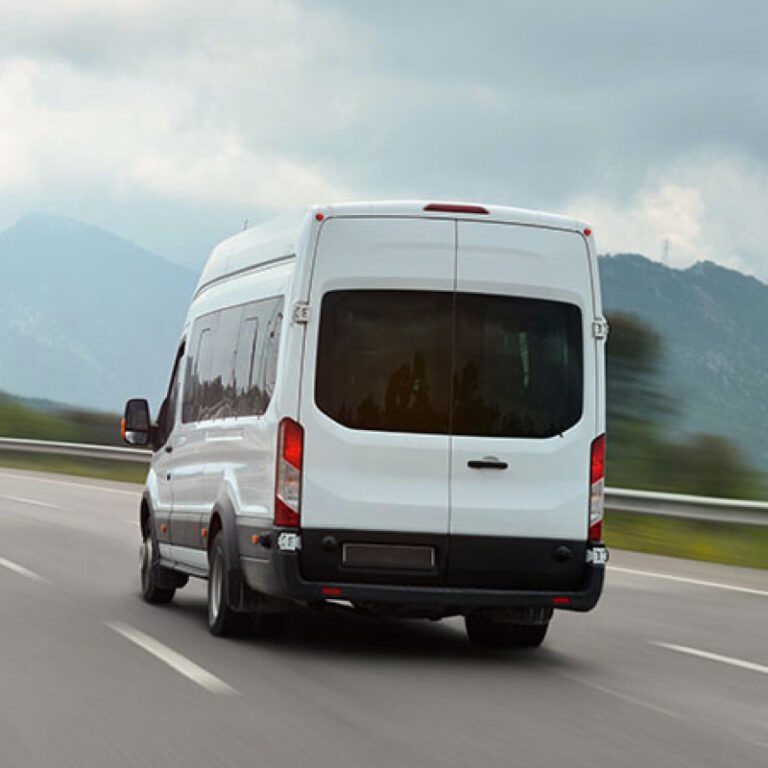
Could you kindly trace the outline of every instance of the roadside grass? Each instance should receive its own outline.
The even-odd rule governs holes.
[[[29,454],[13,451],[0,451],[0,467],[30,470],[133,483],[143,484],[147,475],[147,469],[146,465],[107,460],[39,454]]]
[[[682,558],[755,568],[768,569],[768,527],[754,525],[726,524],[627,513],[607,510],[605,517],[605,542],[610,547]]]

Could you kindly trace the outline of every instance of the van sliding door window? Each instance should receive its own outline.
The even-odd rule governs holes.
[[[402,432],[447,433],[449,424],[450,380],[450,342],[453,295],[449,293],[406,291],[337,291],[328,293],[323,297],[317,357],[316,401],[319,408],[334,420],[350,428]]]
[[[577,306],[555,301],[479,294],[409,291],[335,291],[323,296],[317,357],[315,400],[321,411],[344,426],[358,429],[504,437],[541,438],[555,436],[574,425],[582,417],[583,379],[581,313]]]

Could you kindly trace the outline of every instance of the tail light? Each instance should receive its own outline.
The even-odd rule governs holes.
[[[279,424],[278,435],[274,518],[275,526],[288,527],[300,527],[300,514],[304,431],[300,424],[288,418],[284,418]]]
[[[602,542],[602,534],[604,511],[605,467],[605,435],[601,435],[592,442],[591,449],[591,472],[589,518],[589,542]]]

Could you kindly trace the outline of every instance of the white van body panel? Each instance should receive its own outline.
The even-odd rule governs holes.
[[[582,313],[584,410],[578,423],[560,435],[542,439],[463,436],[452,436],[451,505],[451,534],[581,539],[586,538],[589,488],[589,449],[598,427],[593,393],[597,376],[596,343],[592,337],[593,303],[588,249],[581,233],[517,225],[460,221],[457,226],[457,291],[556,300],[578,306]],[[470,469],[467,462],[490,455],[509,465],[505,471]]]
[[[264,413],[182,423],[183,390],[177,402],[174,429],[153,460],[146,489],[158,519],[169,519],[169,531],[158,539],[164,564],[198,576],[207,574],[207,529],[215,512],[227,505],[236,521],[236,541],[246,584],[267,594],[310,602],[324,598],[323,583],[357,584],[357,601],[411,601],[412,573],[366,572],[364,567],[351,576],[341,559],[346,542],[383,547],[435,549],[434,568],[420,579],[422,605],[434,599],[454,612],[475,610],[473,588],[487,588],[484,606],[550,605],[520,595],[504,598],[500,591],[561,590],[579,592],[586,563],[590,444],[605,428],[604,344],[592,337],[592,324],[601,312],[596,254],[584,223],[566,217],[493,205],[480,212],[425,211],[424,200],[321,205],[240,233],[215,248],[204,269],[191,303],[183,336],[187,346],[181,366],[185,368],[196,323],[209,313],[280,297],[283,315],[274,392]],[[323,412],[316,401],[318,355],[324,296],[339,291],[420,291],[452,297],[454,316],[459,296],[500,296],[560,302],[580,308],[583,361],[583,407],[580,418],[560,434],[542,438],[512,438],[468,434],[412,432],[348,427]],[[274,521],[278,428],[285,417],[299,422],[304,434],[299,534],[297,549],[283,552],[276,544],[283,533]],[[508,465],[503,471],[469,468],[468,462],[492,456]],[[594,606],[602,584],[602,574],[581,604]],[[555,549],[572,546],[571,564],[555,562]],[[313,577],[304,557],[326,558]],[[293,317],[297,303],[307,308],[306,317]],[[406,588],[402,593],[385,593],[391,583]],[[453,382],[453,363],[445,366],[446,376]],[[301,546],[314,534],[314,548]],[[326,550],[324,538],[335,539]]]
[[[202,531],[206,527],[216,503],[228,498],[237,514],[251,516],[266,526],[271,523],[273,513],[276,430],[282,408],[283,391],[276,391],[264,414],[183,423],[180,397],[173,439],[173,466],[171,471],[174,500],[171,518],[171,542],[183,541],[193,547],[173,545],[174,560],[196,568],[200,568],[200,550],[193,548],[206,543],[201,533],[200,543],[179,537],[178,529],[194,524]],[[285,297],[291,290],[296,260],[294,256],[284,256],[266,265],[245,271],[234,279],[216,280],[200,291],[190,307],[186,325],[188,338],[196,320],[217,310],[275,297]],[[281,337],[281,349],[277,360],[282,363],[291,358],[286,349],[291,344],[286,322]],[[300,357],[300,342],[292,351],[294,361]],[[295,403],[295,395],[287,399]],[[298,376],[293,378],[298,388]]]
[[[310,528],[367,529],[389,531],[447,533],[449,508],[449,436],[349,429],[321,413],[315,402],[315,379],[319,322],[315,319],[309,325],[305,350],[299,419],[305,430],[305,462],[302,505],[302,525]],[[452,291],[454,282],[455,234],[453,221],[412,218],[353,218],[328,220],[322,228],[317,247],[309,300],[314,319],[319,318],[324,293],[345,289],[419,289]]]

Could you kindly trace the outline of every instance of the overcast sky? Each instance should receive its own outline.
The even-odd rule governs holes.
[[[243,226],[310,202],[394,197],[474,200],[570,213],[592,222],[601,252],[635,251],[661,260],[666,239],[673,267],[708,258],[768,279],[768,8],[764,2],[571,0],[524,2],[279,1],[125,0],[3,0],[0,30],[0,229],[30,210],[61,214],[109,229],[153,251],[198,270],[212,244]]]

